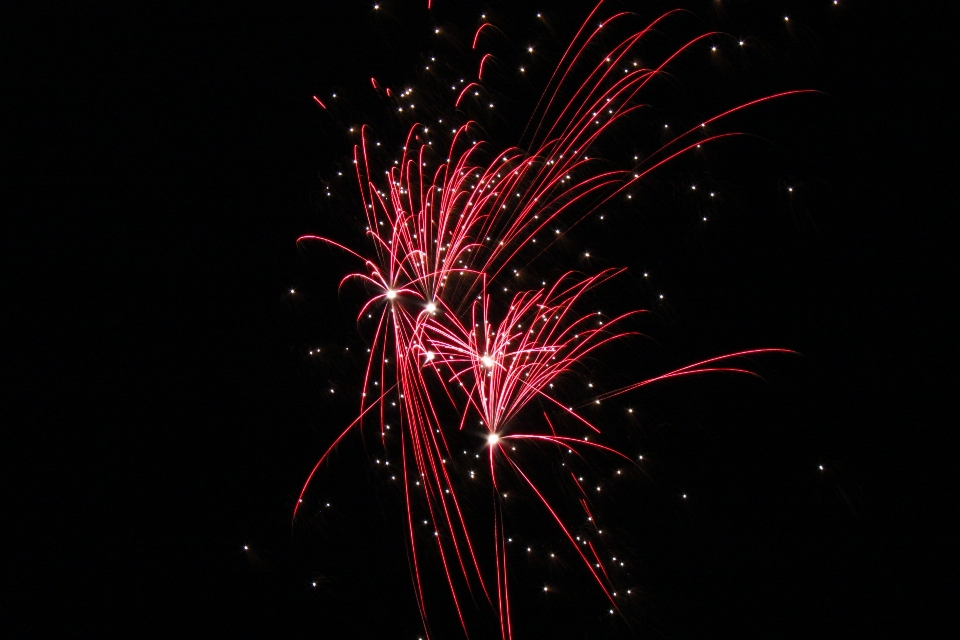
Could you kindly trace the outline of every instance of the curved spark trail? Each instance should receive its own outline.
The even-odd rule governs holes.
[[[705,130],[729,115],[772,99],[805,92],[793,91],[762,97],[732,108],[673,138],[633,167],[619,168],[590,152],[644,106],[641,92],[681,55],[722,35],[706,32],[681,45],[650,69],[633,62],[638,45],[676,11],[667,12],[609,47],[598,36],[612,24],[636,19],[634,14],[616,13],[598,23],[603,1],[594,8],[563,55],[530,119],[525,145],[496,150],[483,141],[478,123],[468,121],[452,128],[446,150],[439,148],[440,136],[421,123],[411,126],[396,164],[383,168],[372,158],[370,129],[363,125],[353,156],[370,247],[353,250],[331,239],[310,235],[297,242],[320,241],[356,258],[359,269],[343,279],[362,282],[369,295],[358,316],[376,314],[357,417],[332,443],[308,476],[294,511],[295,518],[312,479],[333,448],[351,433],[375,423],[385,447],[399,449],[415,593],[428,636],[427,605],[421,580],[423,554],[436,553],[465,635],[470,636],[462,607],[464,595],[482,594],[495,611],[502,639],[512,638],[507,547],[500,488],[508,481],[529,491],[545,509],[615,609],[614,585],[592,542],[579,540],[523,467],[515,447],[554,446],[580,457],[587,450],[630,461],[630,457],[611,447],[560,432],[575,427],[600,437],[604,432],[577,409],[664,379],[710,372],[751,372],[728,361],[784,349],[757,349],[716,357],[576,403],[564,400],[553,385],[596,350],[634,334],[621,326],[639,310],[599,321],[595,312],[582,312],[585,297],[623,272],[611,269],[588,276],[571,271],[537,289],[514,291],[515,275],[588,216],[615,199],[629,198],[629,189],[671,160],[736,132],[709,133]],[[493,496],[494,531],[478,531],[462,501],[464,478],[453,468],[454,440],[470,437],[479,422],[486,442],[486,477],[469,479],[488,482]],[[477,77],[455,92],[454,107],[482,89],[482,71],[491,54],[481,51]],[[479,550],[493,534],[494,568],[485,567]],[[399,437],[388,439],[387,414],[399,413]],[[485,21],[472,37],[475,50],[495,26]],[[427,543],[416,532],[417,522],[426,521],[434,534]],[[573,475],[584,513],[593,518],[585,492]],[[539,405],[543,421],[525,410]]]

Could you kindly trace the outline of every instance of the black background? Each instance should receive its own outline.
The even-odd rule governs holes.
[[[8,65],[18,80],[7,134],[14,231],[6,237],[9,292],[4,310],[9,359],[5,465],[7,580],[15,593],[1,614],[6,637],[48,637],[53,631],[100,636],[414,638],[422,632],[410,582],[397,503],[358,444],[341,449],[317,496],[335,507],[291,530],[289,513],[307,471],[354,409],[350,402],[321,396],[328,383],[355,385],[349,365],[307,358],[309,349],[363,344],[353,324],[353,298],[337,296],[336,283],[350,265],[330,252],[297,251],[296,237],[317,230],[353,239],[322,194],[349,149],[343,127],[370,118],[387,124],[389,105],[370,88],[369,76],[394,89],[412,81],[431,50],[472,61],[468,41],[480,13],[488,10],[504,32],[504,52],[537,41],[538,59],[523,83],[501,69],[502,99],[523,114],[590,5],[436,3],[436,9],[386,0],[376,13],[369,3],[115,4],[68,8],[39,2],[30,14],[6,18]],[[636,274],[649,268],[653,281],[627,278],[620,291],[655,310],[635,372],[613,357],[614,371],[637,378],[743,347],[780,346],[803,355],[755,361],[764,383],[710,379],[678,383],[630,399],[644,410],[634,440],[652,462],[623,504],[606,505],[633,560],[632,580],[641,595],[615,620],[583,575],[564,581],[542,565],[516,562],[516,637],[816,637],[823,636],[948,637],[957,633],[955,419],[945,406],[956,379],[952,361],[956,203],[950,190],[952,118],[946,100],[951,88],[940,18],[908,3],[741,1],[680,3],[693,11],[677,29],[715,28],[750,37],[750,55],[724,50],[730,64],[685,60],[654,96],[653,123],[673,116],[688,123],[748,99],[784,89],[815,88],[824,93],[776,103],[737,118],[730,126],[758,137],[725,145],[698,163],[679,163],[651,180],[641,217],[585,227],[581,237]],[[706,225],[686,185],[703,180],[726,194]],[[321,111],[310,98],[336,91],[352,105]],[[507,142],[525,117],[492,121]],[[546,577],[563,585],[553,602],[535,589]],[[353,194],[347,181],[334,198],[347,211]],[[434,629],[439,637],[457,637],[441,613]],[[671,5],[654,1],[636,9],[647,18]]]

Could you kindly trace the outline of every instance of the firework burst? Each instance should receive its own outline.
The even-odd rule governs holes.
[[[725,361],[778,349],[756,349],[717,357],[572,404],[553,386],[595,351],[633,334],[624,325],[641,310],[608,317],[585,311],[585,296],[610,283],[622,270],[608,269],[592,275],[569,271],[535,289],[517,290],[517,276],[582,220],[613,200],[629,198],[637,183],[676,157],[737,133],[718,131],[712,126],[731,113],[796,91],[767,96],[733,107],[676,136],[636,165],[618,168],[594,152],[599,142],[640,115],[645,89],[684,53],[724,36],[710,31],[687,41],[650,68],[636,63],[635,54],[647,36],[677,12],[665,13],[607,46],[600,33],[638,20],[633,13],[604,14],[602,1],[589,15],[563,55],[536,108],[521,145],[498,150],[483,142],[482,128],[471,119],[439,131],[419,122],[411,127],[393,165],[379,166],[368,126],[361,127],[353,156],[369,242],[366,249],[351,249],[330,238],[303,236],[299,242],[319,241],[355,257],[359,269],[341,282],[358,281],[369,294],[358,315],[375,318],[356,419],[342,431],[309,474],[294,511],[295,518],[316,471],[350,432],[373,428],[399,465],[405,499],[406,529],[417,601],[429,636],[428,607],[422,579],[424,554],[436,554],[465,635],[470,636],[463,608],[465,594],[480,595],[492,605],[502,638],[511,638],[508,537],[503,517],[502,488],[508,484],[528,493],[560,530],[591,577],[617,611],[616,587],[592,540],[579,539],[528,472],[546,445],[578,457],[590,452],[630,462],[632,457],[580,434],[585,430],[598,438],[604,433],[580,409],[662,379],[718,371],[750,373]],[[489,484],[494,527],[481,529],[462,498],[465,485]],[[453,107],[482,94],[484,65],[491,59],[477,48],[490,24],[485,22],[475,33],[472,45],[480,59],[475,80],[454,88]],[[485,445],[484,471],[455,468],[449,461],[469,438],[471,451]],[[570,475],[583,511],[592,520],[590,501],[577,476]],[[417,531],[421,521],[434,533],[427,541]],[[394,93],[401,112],[407,91]],[[389,432],[388,415],[399,422],[399,430]],[[520,457],[518,447],[529,449],[531,456]]]

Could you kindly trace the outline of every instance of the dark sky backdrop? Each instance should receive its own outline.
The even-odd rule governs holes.
[[[16,368],[5,428],[21,445],[7,448],[5,536],[13,592],[0,621],[4,637],[178,637],[415,638],[420,630],[401,533],[400,496],[381,481],[358,442],[342,448],[313,498],[332,501],[333,508],[291,531],[289,512],[305,473],[355,407],[321,395],[328,382],[350,388],[358,375],[345,359],[309,360],[307,350],[363,344],[352,321],[355,298],[337,295],[336,282],[350,264],[329,252],[296,250],[295,237],[315,230],[355,238],[343,216],[355,195],[347,182],[328,205],[323,188],[349,150],[343,124],[390,121],[367,78],[395,88],[415,79],[424,54],[470,57],[461,44],[484,10],[503,28],[500,98],[514,110],[489,126],[507,142],[590,4],[437,2],[432,15],[418,2],[384,1],[376,14],[366,2],[218,3],[99,4],[80,8],[37,3],[31,15],[3,21],[21,36],[8,59],[21,84],[9,139],[28,178],[7,186],[23,198],[9,216],[23,224],[7,253],[15,283],[3,315]],[[891,9],[861,0],[794,2],[679,2],[695,11],[676,31],[713,27],[752,38],[745,57],[726,43],[721,64],[693,55],[654,93],[652,122],[689,122],[762,94],[793,88],[819,88],[823,95],[780,102],[738,117],[729,127],[757,134],[661,172],[641,197],[642,218],[621,213],[607,228],[588,223],[576,243],[603,247],[607,263],[651,270],[652,284],[630,277],[610,289],[611,306],[640,303],[656,310],[643,329],[653,340],[608,362],[612,376],[647,376],[727,351],[766,345],[795,349],[803,355],[754,362],[766,382],[713,378],[677,383],[630,398],[642,414],[628,443],[651,460],[647,471],[604,507],[632,564],[631,581],[641,593],[616,621],[572,560],[565,571],[518,559],[512,569],[518,637],[948,637],[957,634],[955,415],[945,412],[957,378],[950,365],[954,296],[956,200],[947,190],[950,80],[935,17],[905,2]],[[528,81],[514,79],[509,54],[530,41],[539,47]],[[703,225],[704,207],[686,188],[696,180],[725,194]],[[349,104],[322,113],[309,97],[335,91]],[[550,546],[555,536],[544,518],[527,535]],[[552,600],[536,590],[547,579],[563,586]],[[647,2],[640,10],[649,16],[671,3]],[[441,614],[437,637],[456,637]]]

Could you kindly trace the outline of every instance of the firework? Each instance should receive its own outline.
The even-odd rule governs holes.
[[[294,518],[319,467],[350,432],[376,428],[385,448],[399,464],[405,499],[406,527],[417,601],[429,636],[428,607],[421,577],[424,554],[436,554],[465,635],[470,635],[461,604],[465,593],[482,593],[495,612],[502,638],[511,638],[508,540],[503,514],[503,486],[519,487],[540,504],[617,611],[616,588],[592,540],[578,538],[529,474],[545,444],[577,457],[590,451],[632,463],[632,457],[580,434],[585,430],[598,438],[604,433],[580,409],[659,380],[716,371],[750,373],[725,361],[780,349],[756,349],[716,357],[571,404],[553,386],[595,351],[633,334],[624,326],[639,310],[611,317],[585,311],[584,296],[612,282],[621,270],[609,269],[589,276],[571,271],[535,289],[517,290],[516,276],[585,218],[614,200],[630,198],[635,184],[676,157],[737,133],[716,131],[712,125],[734,112],[796,91],[763,97],[729,109],[678,135],[636,165],[620,168],[591,153],[614,128],[639,116],[644,89],[684,53],[723,35],[710,32],[694,37],[649,68],[635,61],[636,51],[652,31],[677,12],[667,12],[597,53],[603,30],[637,20],[632,13],[603,14],[603,2],[594,8],[564,53],[531,118],[521,145],[498,150],[485,143],[479,125],[471,120],[434,129],[422,123],[411,125],[394,164],[378,165],[367,126],[361,126],[353,157],[369,241],[367,248],[355,250],[327,237],[305,236],[299,241],[320,241],[355,257],[359,270],[346,276],[342,284],[358,280],[369,294],[358,316],[375,318],[356,419],[341,432],[309,473],[294,511]],[[480,531],[462,498],[465,484],[489,483],[494,527]],[[490,56],[478,49],[490,24],[484,21],[471,40],[479,58],[476,79],[453,87],[453,107],[482,94],[483,70]],[[452,464],[460,441],[480,434],[484,435],[484,470],[466,470]],[[583,511],[593,521],[589,499],[577,476],[570,474]],[[493,567],[484,566],[481,545],[492,545]],[[390,93],[402,113],[409,90]],[[417,530],[421,521],[434,533],[426,542]],[[527,447],[532,455],[521,458],[517,447]],[[388,417],[400,427],[391,432]]]

